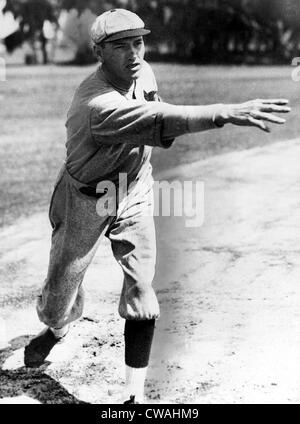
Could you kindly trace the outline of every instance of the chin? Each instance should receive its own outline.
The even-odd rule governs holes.
[[[129,71],[130,78],[135,79],[139,77],[141,73],[141,69],[142,69],[141,67],[137,67],[137,69]]]
[[[138,78],[139,78],[140,74],[141,74],[141,70],[140,70],[136,71],[136,72],[132,74],[132,79],[134,79],[134,80]]]

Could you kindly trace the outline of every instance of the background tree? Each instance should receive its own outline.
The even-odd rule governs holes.
[[[139,14],[151,30],[151,34],[147,38],[147,46],[151,51],[152,57],[164,54],[164,59],[168,58],[206,63],[218,63],[223,62],[236,63],[285,62],[290,61],[291,56],[299,56],[300,48],[300,0],[7,0],[6,10],[10,10],[20,21],[20,31],[6,39],[6,46],[11,50],[26,39],[31,45],[36,57],[35,45],[38,40],[43,52],[44,63],[47,61],[46,41],[43,31],[44,21],[57,22],[60,11],[68,12],[69,16],[64,21],[61,29],[75,47],[75,62],[82,64],[95,60],[92,52],[89,34],[90,25],[96,16],[111,8],[120,7],[131,10]]]
[[[3,12],[10,11],[19,22],[20,29],[18,33],[11,36],[6,42],[10,51],[17,47],[25,41],[28,41],[32,49],[33,62],[37,62],[37,52],[36,43],[39,42],[41,47],[44,65],[48,62],[47,47],[47,41],[43,29],[45,21],[56,23],[57,21],[57,15],[55,12],[55,4],[49,0],[7,0],[6,6],[4,7]]]
[[[58,7],[62,10],[69,12],[61,28],[66,39],[70,41],[75,48],[75,55],[73,63],[82,65],[94,62],[96,59],[93,53],[90,38],[89,31],[93,21],[100,14],[114,7],[117,7],[120,2],[112,0],[111,1],[99,0],[58,0]],[[126,1],[121,7],[128,8],[129,2]]]

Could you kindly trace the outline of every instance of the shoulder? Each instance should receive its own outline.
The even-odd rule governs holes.
[[[152,68],[148,62],[144,60],[143,63],[143,71],[145,74],[152,75],[154,76],[154,72],[153,72]]]
[[[117,102],[124,101],[124,97],[113,87],[103,78],[101,73],[98,69],[96,71],[83,80],[76,90],[73,103],[80,107],[81,110],[84,109],[88,110],[96,108],[97,109],[105,109],[111,106]]]
[[[88,104],[94,97],[111,92],[114,89],[101,77],[101,73],[97,70],[83,80],[76,90],[75,95]]]

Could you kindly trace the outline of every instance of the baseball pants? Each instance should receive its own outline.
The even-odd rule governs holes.
[[[50,205],[49,216],[53,230],[48,273],[37,302],[37,312],[40,320],[49,326],[59,328],[79,318],[83,312],[84,300],[84,292],[82,284],[85,273],[94,256],[103,234],[110,239],[113,255],[123,270],[124,280],[119,305],[119,313],[122,318],[134,320],[156,319],[159,314],[159,307],[155,293],[151,285],[153,280],[155,270],[156,248],[155,232],[153,216],[153,193],[151,185],[136,185],[122,201],[117,206],[115,216],[99,216],[96,208],[98,199],[81,193],[79,189],[81,183],[71,177],[67,170],[63,167],[56,182]],[[99,273],[99,284],[101,284],[101,273]]]

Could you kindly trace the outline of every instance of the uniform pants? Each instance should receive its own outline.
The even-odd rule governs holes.
[[[56,182],[50,205],[49,216],[53,230],[48,273],[37,303],[37,312],[40,320],[49,326],[59,328],[79,318],[82,314],[84,303],[84,292],[82,284],[85,273],[94,256],[102,236],[108,237],[111,242],[112,251],[115,258],[123,270],[124,280],[119,305],[119,313],[122,318],[135,320],[156,319],[159,314],[159,308],[156,296],[151,285],[155,270],[156,249],[155,232],[153,217],[153,194],[151,185],[136,185],[133,189],[118,205],[114,216],[100,216],[97,212],[97,203],[99,199],[82,194],[65,168],[63,167]],[[98,277],[101,284],[101,270]]]

